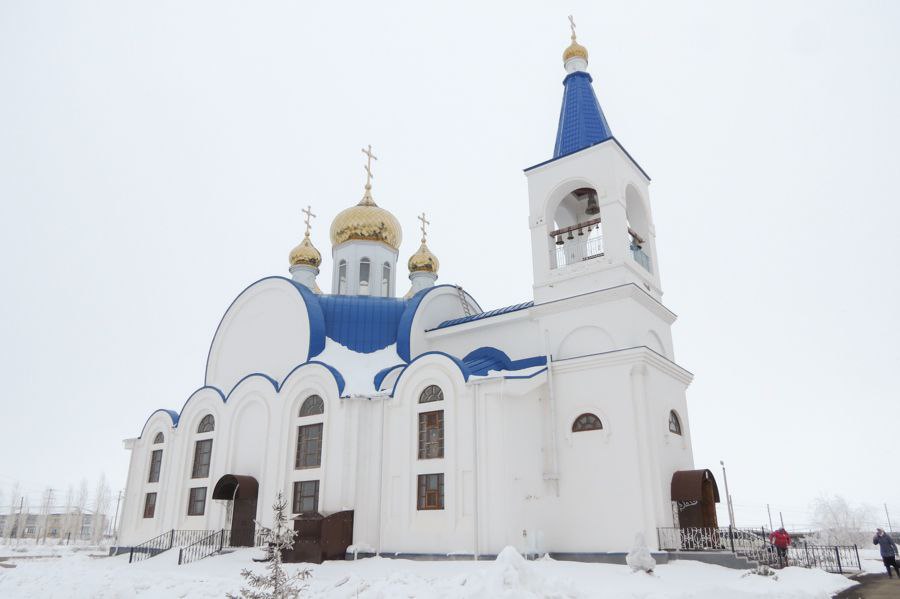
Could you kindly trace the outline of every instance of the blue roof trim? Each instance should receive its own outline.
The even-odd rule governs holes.
[[[334,367],[321,361],[308,361],[300,366],[313,365],[320,365],[326,368],[333,376],[338,388],[338,395],[342,396],[345,386],[345,380],[341,373]],[[282,382],[282,386],[287,379],[287,378]]]
[[[290,279],[280,276],[268,276],[257,280],[246,287],[234,298],[222,316],[210,343],[204,375],[204,386],[207,382],[207,376],[212,349],[225,317],[239,298],[248,290],[254,286],[264,281],[276,279],[290,283],[297,289],[303,299],[309,316],[310,328],[310,339],[307,359],[319,354],[324,350],[325,342],[325,328],[321,308],[316,300],[316,295],[304,286]]]
[[[309,360],[321,353],[325,349],[326,322],[318,295],[313,292],[304,285],[293,280],[284,278],[289,282],[296,287],[304,301],[309,318],[310,334],[309,348],[307,360]]]
[[[648,181],[652,180],[650,176],[630,154],[624,147],[615,137],[610,137],[607,141],[612,141],[629,159],[634,165],[643,175]],[[583,148],[574,152],[549,159],[526,168],[522,171],[526,173],[532,170],[579,152],[589,148]],[[606,142],[600,142],[593,145],[599,145]]]
[[[511,360],[505,352],[493,347],[481,347],[469,353],[463,360],[473,375],[486,375],[489,371],[518,370],[538,366],[546,366],[546,356],[539,356],[517,360]]]
[[[438,351],[430,351],[421,354],[404,366],[393,386],[390,394],[393,398],[395,394],[397,386],[408,368],[418,360],[431,355],[439,355],[448,358],[459,368],[464,380],[467,382],[472,373],[464,362],[453,356],[444,352]]]
[[[293,368],[280,383],[270,376],[259,372],[248,374],[240,379],[227,394],[218,388],[206,385],[194,391],[187,399],[178,413],[172,410],[164,409],[157,409],[150,415],[141,430],[141,436],[147,423],[157,412],[166,412],[172,420],[173,426],[177,428],[184,410],[197,394],[204,390],[213,390],[225,405],[236,389],[245,381],[252,378],[260,378],[271,384],[276,393],[280,393],[288,379],[299,369],[311,365],[318,365],[327,369],[333,375],[338,391],[338,395],[341,396],[345,387],[345,379],[337,369],[330,365],[320,361],[307,361]]]
[[[177,427],[178,422],[180,418],[179,414],[173,410],[165,409],[156,409],[149,415],[141,429],[141,434],[138,438],[142,436],[145,429],[150,420],[154,417],[157,413],[162,412],[166,414],[170,417],[173,427]]]
[[[563,81],[564,91],[553,158],[569,154],[611,138],[612,134],[591,84],[593,80],[589,73],[582,71],[576,71],[567,75]]]
[[[315,297],[324,315],[325,336],[356,352],[369,353],[382,349],[396,342],[399,325],[407,303],[405,299],[362,296],[323,295]]]
[[[407,364],[400,364],[388,367],[381,370],[375,375],[374,380],[374,387],[376,391],[380,391],[380,387],[385,378],[393,371],[398,368],[405,368]]]
[[[452,319],[442,322],[432,330],[444,328],[460,324],[479,320],[513,312],[529,308],[534,305],[534,301],[529,301],[518,304],[496,309],[478,314]]]
[[[407,301],[405,309],[400,319],[397,337],[397,352],[400,358],[407,362],[410,362],[410,340],[412,324],[420,304],[427,294],[437,289],[448,287],[456,288],[456,285],[443,284],[424,289],[419,291]],[[480,307],[471,295],[467,295],[475,304],[480,311]]]

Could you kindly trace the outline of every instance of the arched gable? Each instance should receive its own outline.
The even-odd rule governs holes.
[[[280,381],[292,369],[323,350],[325,342],[325,326],[321,308],[314,294],[301,285],[282,277],[267,277],[249,286],[232,302],[219,324],[210,347],[207,363],[205,384],[222,389],[232,389],[243,376],[260,371]]]
[[[607,352],[616,349],[614,338],[604,329],[596,326],[583,326],[575,329],[566,335],[560,343],[554,356],[555,359],[563,359]]]
[[[465,316],[465,310],[460,299],[459,288],[454,285],[438,285],[418,292],[409,300],[400,320],[397,341],[397,352],[400,358],[408,362],[427,348],[424,339],[425,331],[436,327],[445,321]],[[478,313],[483,311],[472,296],[463,290],[464,296],[471,309]]]
[[[426,352],[413,360],[401,371],[392,389],[391,396],[396,398],[398,393],[405,394],[408,390],[408,385],[415,385],[416,374],[428,369],[432,369],[443,374],[454,386],[454,393],[462,394],[465,383],[471,374],[464,362],[444,352]]]

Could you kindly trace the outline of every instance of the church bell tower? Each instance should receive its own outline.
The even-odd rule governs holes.
[[[649,177],[613,135],[592,87],[592,78],[588,71],[588,49],[577,43],[573,22],[571,43],[562,54],[566,75],[563,81],[564,90],[553,157],[549,160],[526,169],[529,193],[535,301],[539,303],[570,297],[633,282],[659,301],[662,294],[657,264],[655,236],[648,194]]]

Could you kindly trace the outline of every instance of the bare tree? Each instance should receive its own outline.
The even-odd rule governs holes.
[[[813,521],[816,528],[815,541],[820,544],[833,545],[843,545],[864,544],[870,539],[871,535],[866,529],[866,525],[874,519],[874,507],[867,505],[850,505],[843,496],[832,496],[822,495],[812,503]]]
[[[53,489],[47,486],[42,495],[40,517],[41,515],[41,524],[35,535],[36,543],[41,539],[46,543],[46,539],[53,493]]]
[[[67,489],[64,509],[62,518],[61,527],[60,541],[67,537],[71,537],[73,514],[74,488],[70,484]]]
[[[0,531],[7,540],[7,544],[10,544],[10,539],[17,523],[16,511],[19,504],[19,498],[20,488],[18,482],[15,482],[12,487],[10,493],[9,509],[5,524],[4,530]]]
[[[94,513],[92,521],[92,531],[91,540],[92,544],[99,544],[103,536],[111,499],[110,489],[106,479],[105,474],[101,474],[100,478],[95,489],[93,508]]]
[[[72,529],[71,530],[72,538],[77,541],[80,537],[84,521],[84,517],[88,499],[88,483],[86,479],[82,479],[76,492],[73,507]]]

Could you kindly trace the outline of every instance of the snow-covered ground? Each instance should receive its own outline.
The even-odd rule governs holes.
[[[451,561],[427,562],[374,558],[309,566],[313,571],[308,597],[336,599],[441,598],[498,599],[524,598],[581,599],[598,598],[691,599],[826,598],[854,583],[843,577],[815,570],[788,568],[778,573],[777,580],[697,562],[681,561],[657,567],[653,575],[634,573],[626,566],[575,563],[549,560],[526,562],[510,550],[491,562]],[[237,592],[241,585],[240,569],[250,566],[261,572],[263,565],[249,561],[260,552],[247,548],[182,566],[177,566],[177,549],[129,566],[127,557],[92,557],[91,551],[47,547],[25,553],[0,546],[0,558],[14,556],[0,563],[0,596],[5,599],[26,598],[187,598],[224,597],[225,592]],[[300,568],[297,564],[286,565],[291,572]],[[27,554],[41,557],[22,559]]]
[[[886,572],[879,550],[877,549],[860,549],[859,551],[861,566],[864,572],[871,573],[884,573]]]

